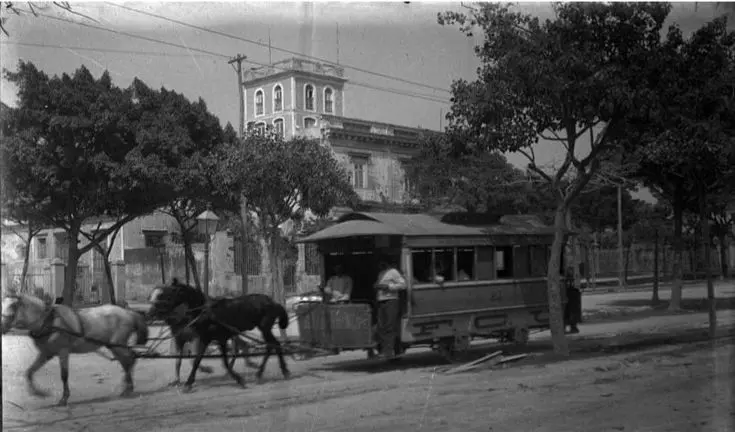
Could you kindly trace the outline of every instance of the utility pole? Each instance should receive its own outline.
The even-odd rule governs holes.
[[[239,54],[232,59],[227,62],[232,65],[236,63],[235,70],[237,74],[237,80],[238,88],[240,113],[239,120],[239,135],[242,140],[244,133],[244,93],[242,77],[242,63],[247,57],[243,55]]]
[[[248,294],[248,271],[247,267],[248,259],[249,226],[247,204],[247,197],[242,193],[240,207],[240,214],[243,230],[240,243],[241,251],[241,290],[243,295]],[[239,54],[235,57],[227,62],[232,65],[237,64],[234,67],[237,74],[237,80],[239,99],[239,138],[243,141],[245,128],[244,109],[245,105],[244,96],[243,78],[242,73],[242,63],[247,57],[241,54]]]

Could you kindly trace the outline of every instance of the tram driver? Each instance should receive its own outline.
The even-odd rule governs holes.
[[[401,306],[399,296],[399,292],[406,289],[406,281],[396,266],[392,265],[385,258],[380,261],[379,267],[380,271],[374,287],[377,293],[377,325],[376,332],[377,340],[381,348],[381,354],[385,357],[392,357],[395,353],[396,343],[400,330]]]
[[[351,297],[353,286],[353,282],[352,278],[344,273],[342,264],[337,264],[334,268],[334,275],[330,277],[325,286],[324,291],[329,297],[331,302],[336,302],[349,301]]]

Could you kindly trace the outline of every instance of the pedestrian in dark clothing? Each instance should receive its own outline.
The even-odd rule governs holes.
[[[575,287],[574,282],[573,268],[568,268],[565,275],[566,294],[567,300],[564,313],[565,328],[568,324],[570,328],[569,333],[575,334],[579,333],[578,324],[581,320],[582,311],[581,302],[581,291]]]

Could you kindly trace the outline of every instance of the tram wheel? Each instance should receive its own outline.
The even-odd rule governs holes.
[[[466,362],[469,357],[470,340],[470,336],[459,336],[455,337],[447,337],[439,341],[438,346],[438,351],[448,363],[461,363]]]

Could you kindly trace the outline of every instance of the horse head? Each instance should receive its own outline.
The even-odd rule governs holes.
[[[31,328],[42,323],[45,318],[47,306],[42,300],[27,294],[8,294],[3,298],[2,305],[2,319],[1,330],[3,335],[13,328]]]
[[[148,299],[151,305],[150,309],[148,313],[149,317],[156,319],[183,318],[190,310],[202,307],[205,303],[204,295],[200,291],[195,288],[179,282],[175,277],[170,285],[159,285],[153,289]]]

